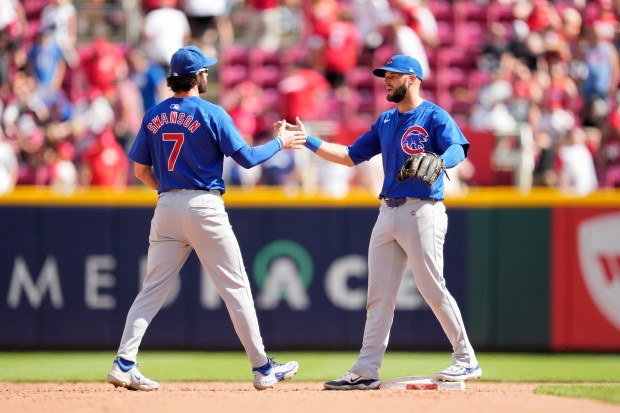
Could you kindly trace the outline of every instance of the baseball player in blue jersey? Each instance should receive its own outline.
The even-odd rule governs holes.
[[[230,156],[243,167],[249,168],[264,162],[282,149],[300,148],[306,140],[304,133],[287,131],[281,126],[278,137],[263,145],[250,148],[241,136],[230,117],[221,107],[202,100],[198,95],[207,91],[207,68],[215,64],[218,59],[205,57],[198,47],[189,46],[180,49],[172,56],[167,81],[174,95],[147,112],[129,156],[135,163],[135,175],[147,186],[158,191],[158,201],[151,224],[146,276],[143,287],[129,310],[117,356],[106,379],[114,385],[136,390],[155,390],[160,387],[158,383],[145,377],[139,370],[136,363],[139,346],[148,326],[160,308],[191,251],[194,250],[226,305],[235,329],[253,368],[254,386],[258,390],[273,387],[278,381],[291,378],[298,371],[298,363],[294,361],[279,365],[266,355],[260,332],[250,286],[237,241],[229,222],[222,198],[225,191],[222,170],[224,156]]]
[[[379,387],[379,371],[387,347],[394,314],[397,293],[405,268],[409,264],[419,290],[439,321],[453,348],[451,365],[436,375],[439,380],[460,381],[481,378],[481,371],[473,349],[468,339],[460,311],[455,301],[447,289],[443,275],[443,246],[447,229],[447,216],[444,204],[443,175],[430,187],[420,179],[408,179],[401,181],[394,178],[410,155],[427,151],[440,155],[447,168],[452,168],[465,159],[470,145],[455,122],[446,111],[421,97],[420,90],[423,73],[418,61],[409,56],[397,55],[389,60],[385,67],[375,69],[372,74],[383,78],[388,101],[397,103],[397,108],[382,113],[369,130],[348,147],[324,141],[309,135],[305,145],[323,159],[352,167],[381,153],[385,177],[380,195],[381,203],[378,217],[369,242],[367,313],[362,348],[354,366],[345,374],[336,380],[325,383],[325,388],[334,390],[375,389]],[[298,118],[297,126],[287,125],[288,129],[306,131]]]

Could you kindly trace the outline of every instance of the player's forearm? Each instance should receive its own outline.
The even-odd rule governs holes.
[[[340,164],[347,166],[355,166],[349,155],[346,146],[327,142],[324,142],[321,146],[317,151],[317,155],[326,160],[332,162]]]
[[[151,173],[152,174],[141,177],[138,177],[146,186],[154,190],[158,190],[159,186],[159,184],[157,180],[153,174]]]
[[[332,162],[348,166],[354,166],[354,163],[350,157],[346,146],[338,144],[322,141],[319,139],[308,135],[308,140],[306,146],[323,159]]]
[[[239,165],[246,169],[248,169],[264,162],[269,159],[282,148],[282,144],[278,137],[263,145],[261,145],[254,147],[245,146],[236,152],[231,156]]]
[[[150,166],[144,165],[134,162],[135,176],[148,187],[155,190],[158,190],[159,184]]]
[[[453,144],[440,156],[444,161],[446,168],[451,168],[457,165],[465,159],[465,153],[462,145],[458,144]]]

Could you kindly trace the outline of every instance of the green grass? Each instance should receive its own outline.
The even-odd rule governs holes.
[[[539,386],[533,391],[538,394],[543,394],[568,397],[592,399],[599,400],[611,403],[620,404],[620,384],[598,384],[594,385],[572,385],[550,386]]]
[[[620,354],[553,354],[479,353],[478,358],[483,370],[483,381],[559,383],[620,383]],[[54,381],[103,381],[114,357],[113,352],[0,352],[0,381],[27,381],[31,382]],[[252,378],[249,363],[244,353],[236,352],[166,352],[144,351],[139,356],[142,371],[148,376],[164,381],[244,381]],[[337,377],[349,369],[355,361],[357,353],[351,352],[274,352],[269,354],[281,362],[294,359],[300,361],[300,370],[295,379],[299,381],[325,381]],[[403,352],[387,352],[380,374],[382,378],[418,375],[431,375],[447,366],[451,362],[449,353]]]

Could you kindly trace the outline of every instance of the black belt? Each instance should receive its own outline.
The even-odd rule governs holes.
[[[391,208],[398,207],[406,203],[407,199],[406,197],[391,198],[389,197],[384,197],[383,196],[382,201],[384,201],[387,206]]]

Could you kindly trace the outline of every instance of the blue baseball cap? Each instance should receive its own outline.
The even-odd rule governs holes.
[[[217,59],[213,57],[206,57],[198,47],[194,46],[188,46],[181,48],[173,54],[170,63],[170,72],[171,76],[185,76],[196,73],[217,63]]]
[[[374,69],[373,74],[378,77],[385,77],[385,72],[388,71],[407,74],[414,75],[421,80],[423,79],[423,74],[421,65],[415,58],[404,55],[395,55],[387,62],[386,66]]]

